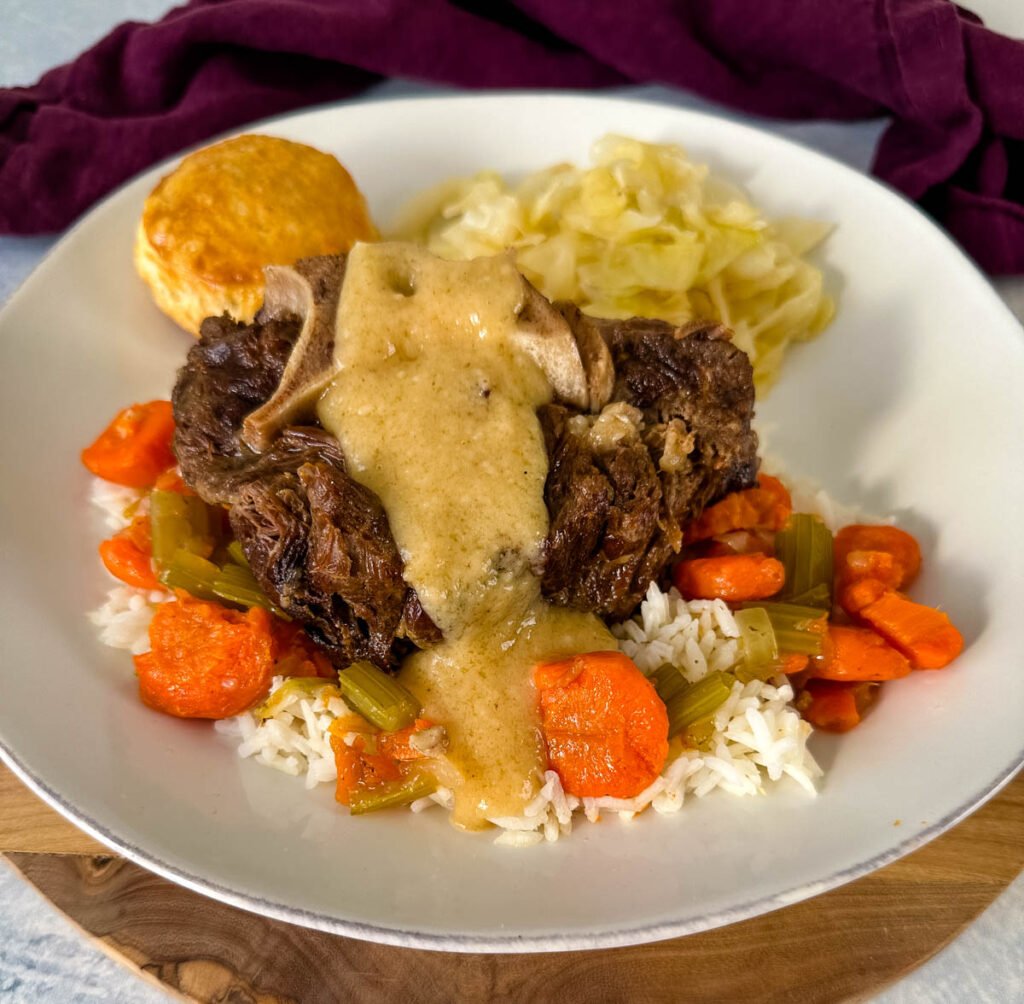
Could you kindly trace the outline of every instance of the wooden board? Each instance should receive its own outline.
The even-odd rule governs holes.
[[[713,1002],[740,1000],[807,1002],[861,1001],[913,969],[948,943],[1014,879],[1024,866],[1024,774],[961,825],[914,854],[848,886],[763,917],[686,938],[618,950],[525,956],[469,955],[396,949],[313,932],[239,911],[182,889],[114,856],[55,853],[75,847],[73,828],[41,807],[0,768],[0,790],[5,818],[0,847],[20,873],[111,953],[190,999],[203,1001],[298,1002],[323,1001],[544,1001],[619,1000]],[[12,836],[11,810],[27,829]]]
[[[0,763],[0,853],[13,852],[37,852],[83,854],[108,854],[109,850],[65,819],[30,792],[4,764]]]

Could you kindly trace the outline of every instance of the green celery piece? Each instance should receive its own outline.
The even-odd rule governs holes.
[[[689,686],[667,703],[669,726],[668,734],[670,738],[686,729],[693,724],[714,714],[730,695],[734,678],[729,674],[717,671],[709,674],[703,679]]]
[[[689,686],[681,671],[675,666],[669,663],[665,663],[655,671],[650,678],[660,698],[666,703]]]
[[[436,791],[438,786],[436,780],[419,771],[413,771],[405,778],[399,781],[388,782],[368,788],[356,788],[350,795],[350,810],[353,816],[389,808],[407,805]]]
[[[339,672],[339,687],[345,700],[360,714],[373,724],[385,731],[395,731],[412,724],[421,710],[420,704],[410,692],[395,680],[370,662],[362,661],[353,664]]]
[[[183,589],[193,596],[206,600],[216,600],[218,596],[214,590],[214,584],[220,571],[215,564],[183,548],[178,548],[171,560],[160,570],[159,579],[165,585],[174,589]]]
[[[329,688],[337,694],[337,689],[329,680],[315,677],[292,677],[282,683],[265,702],[252,711],[261,721],[270,718],[276,713],[287,700],[293,697],[312,699],[319,695],[325,688]]]
[[[771,622],[777,643],[780,652],[805,654],[812,656],[821,655],[824,637],[827,629],[827,611],[811,606],[777,602],[767,603],[751,603],[742,604],[744,610],[756,608],[763,609]]]
[[[221,568],[212,588],[216,596],[224,601],[247,607],[259,606],[286,620],[290,620],[289,616],[269,599],[263,591],[248,567],[244,567],[228,562]]]
[[[760,667],[777,663],[779,656],[779,649],[772,623],[766,610],[762,607],[751,607],[738,610],[734,615],[738,627],[743,648],[743,663],[746,670],[755,671]]]
[[[170,565],[179,549],[183,549],[190,532],[183,497],[177,493],[155,490],[150,493],[150,513],[153,557],[158,564],[165,567]]]
[[[776,555],[785,567],[786,582],[778,598],[784,601],[799,600],[806,605],[830,610],[833,573],[833,539],[831,533],[818,516],[802,513],[792,514],[784,529],[776,533]]]
[[[745,684],[753,680],[766,681],[781,672],[781,662],[763,664],[752,667],[748,667],[743,664],[736,666],[732,672],[740,682]]]
[[[153,556],[159,566],[170,566],[179,550],[190,552],[204,557],[210,553],[212,541],[208,506],[197,496],[185,496],[175,492],[153,490],[150,494],[150,513]]]
[[[713,719],[709,716],[689,726],[682,732],[681,737],[683,744],[689,748],[706,751],[710,750],[715,731]]]
[[[238,540],[232,540],[227,544],[226,549],[231,561],[244,568],[248,568],[248,562],[241,544]]]
[[[787,601],[797,605],[817,608],[819,611],[831,609],[831,591],[824,583],[820,583],[805,592],[787,599]]]

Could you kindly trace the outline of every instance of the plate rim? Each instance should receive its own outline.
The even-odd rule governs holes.
[[[397,947],[475,953],[520,953],[570,951],[621,947],[688,935],[742,921],[819,895],[877,870],[930,842],[992,798],[1024,767],[1024,745],[1010,763],[962,803],[935,822],[871,858],[819,879],[689,920],[636,924],[609,932],[574,935],[531,934],[503,936],[431,933],[337,918],[244,893],[193,874],[120,837],[92,818],[89,812],[55,790],[22,761],[0,733],[0,758],[31,791],[85,832],[134,863],[170,881],[240,909],[277,920],[338,935]],[[793,149],[802,156],[821,160],[827,168],[877,188],[903,205],[959,258],[961,268],[966,265],[982,295],[1012,323],[1018,338],[1024,340],[1024,328],[983,272],[945,230],[910,199],[890,185],[800,141],[722,114],[617,94],[593,94],[551,90],[515,90],[488,94],[472,93],[363,96],[309,106],[233,128],[188,147],[148,167],[121,183],[77,219],[41,258],[0,309],[0,319],[29,294],[54,256],[98,215],[142,178],[170,168],[188,153],[235,135],[274,127],[300,117],[342,111],[359,106],[429,104],[442,105],[554,100],[567,104],[613,104],[654,108],[668,116],[695,119],[749,133]]]

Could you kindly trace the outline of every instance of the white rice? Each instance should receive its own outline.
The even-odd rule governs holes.
[[[322,691],[313,697],[298,692],[287,696],[269,719],[262,721],[252,712],[247,712],[233,718],[215,722],[215,729],[222,734],[240,740],[236,751],[240,757],[253,757],[257,762],[294,776],[304,776],[306,788],[312,788],[321,783],[333,783],[337,777],[335,757],[330,744],[329,730],[334,719],[351,711],[326,680]],[[282,676],[272,680],[271,695],[286,681]]]
[[[100,607],[88,614],[90,621],[99,628],[99,639],[103,644],[138,655],[150,651],[149,628],[157,603],[167,600],[169,595],[161,590],[150,591],[119,584],[109,590],[105,601]],[[105,525],[115,533],[127,527],[135,515],[144,510],[146,494],[136,489],[117,485],[99,478],[93,478],[89,500],[103,512]]]
[[[813,796],[814,782],[822,773],[806,746],[812,730],[792,706],[793,692],[783,676],[768,682],[735,683],[731,695],[714,716],[715,729],[706,752],[688,749],[667,764],[663,772],[645,791],[633,798],[578,798],[566,794],[555,771],[545,771],[541,788],[519,816],[490,819],[500,830],[495,843],[522,848],[570,834],[576,815],[596,822],[604,811],[629,820],[650,806],[659,814],[677,813],[688,797],[701,798],[718,789],[735,796],[761,795],[787,776]],[[731,669],[740,658],[739,631],[729,608],[721,601],[684,601],[674,589],[665,594],[652,584],[636,618],[614,628],[623,651],[648,673],[668,661],[678,666],[692,683],[714,671]],[[332,720],[349,710],[340,698],[289,696],[271,718],[261,722],[251,711],[215,725],[219,732],[239,741],[238,754],[292,775],[304,776],[307,789],[337,779],[328,733]],[[453,793],[443,789],[411,806],[415,813],[437,804],[450,811]],[[272,692],[284,681],[276,677]]]
[[[602,813],[614,813],[626,821],[651,806],[659,815],[679,812],[688,797],[701,798],[717,790],[736,796],[761,795],[788,777],[812,796],[821,770],[806,747],[813,728],[792,708],[793,691],[783,675],[766,682],[735,683],[728,699],[714,715],[714,731],[706,750],[687,749],[667,763],[661,775],[635,798],[578,798],[566,794],[555,771],[546,771],[540,789],[520,816],[491,819],[500,830],[495,843],[522,848],[570,834],[575,817],[597,822]],[[739,630],[727,605],[721,601],[685,601],[674,588],[666,593],[652,583],[636,617],[612,628],[622,650],[648,675],[666,662],[678,667],[689,682],[696,682],[711,672],[733,668],[742,656]],[[332,686],[319,695],[290,694],[270,718],[261,721],[252,711],[215,724],[217,731],[236,742],[238,755],[303,779],[307,788],[336,781],[336,768],[328,730],[333,720],[350,711]],[[169,595],[119,585],[110,590],[104,605],[89,615],[105,644],[139,654],[149,650],[148,630],[156,605]],[[824,492],[788,480],[796,511],[817,512],[832,527],[857,520],[859,515],[836,505]],[[115,530],[127,525],[140,494],[96,481],[92,499],[106,513],[108,526]],[[444,788],[412,804],[413,813],[438,805],[450,812],[454,793]],[[285,681],[278,676],[273,682],[271,694]]]
[[[90,499],[103,513],[106,525],[111,531],[116,532],[128,526],[133,516],[138,510],[146,495],[139,490],[114,484],[99,478],[93,478]]]
[[[161,590],[147,591],[120,584],[110,590],[104,603],[88,615],[93,624],[100,628],[99,637],[101,642],[111,647],[128,651],[134,656],[150,651],[149,628],[157,604],[169,598],[167,593]]]

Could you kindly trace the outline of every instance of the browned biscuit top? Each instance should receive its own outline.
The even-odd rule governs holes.
[[[346,251],[354,242],[378,237],[362,196],[348,172],[333,156],[289,140],[259,135],[244,135],[200,150],[184,158],[179,167],[160,182],[146,201],[140,226],[153,251],[169,271],[220,286],[262,284],[262,267],[269,264],[290,264],[301,257]]]

